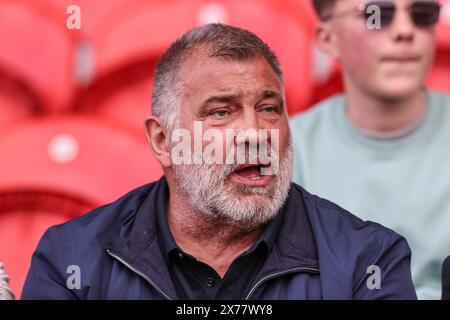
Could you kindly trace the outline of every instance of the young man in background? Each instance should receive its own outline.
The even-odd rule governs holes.
[[[379,222],[392,228],[406,237],[412,248],[412,271],[418,297],[424,299],[439,299],[441,288],[440,274],[442,262],[450,252],[450,97],[424,89],[424,81],[433,62],[435,47],[435,26],[439,17],[440,6],[436,0],[417,1],[405,0],[378,1],[344,0],[313,0],[314,6],[320,18],[317,33],[318,42],[322,49],[340,61],[345,88],[345,94],[330,99],[291,120],[291,126],[295,151],[294,180],[310,191],[333,201],[364,219]]]

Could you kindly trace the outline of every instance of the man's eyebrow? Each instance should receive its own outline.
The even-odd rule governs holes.
[[[229,95],[220,95],[208,97],[202,104],[199,111],[199,114],[202,115],[206,114],[208,110],[209,105],[215,103],[229,103],[234,101],[240,97],[241,96],[236,94],[233,94]]]
[[[261,99],[268,99],[272,98],[277,100],[280,103],[281,107],[284,107],[284,101],[283,96],[279,93],[275,91],[271,90],[264,90],[261,95]]]
[[[281,94],[275,91],[271,90],[266,90],[262,92],[261,96],[264,98],[275,98],[282,99],[282,98]]]
[[[203,104],[204,105],[205,105],[217,102],[222,103],[228,103],[233,101],[240,97],[240,95],[235,94],[231,94],[229,95],[224,95],[212,96],[207,99],[206,100]]]

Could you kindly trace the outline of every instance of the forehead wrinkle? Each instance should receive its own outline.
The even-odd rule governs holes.
[[[180,69],[180,73],[182,84],[182,94],[185,99],[192,100],[198,98],[198,92],[203,93],[208,90],[208,96],[230,94],[241,97],[256,96],[260,97],[263,91],[271,91],[278,92],[283,98],[283,87],[278,78],[264,59],[258,59],[251,61],[236,61],[217,58],[209,58],[205,61],[196,56],[192,56],[185,61]],[[202,69],[200,73],[189,71],[204,67],[205,63],[213,63],[215,68],[210,69],[206,68]],[[230,67],[229,63],[233,63],[232,74],[229,73]],[[200,103],[203,103],[207,98],[204,94]],[[261,61],[265,62],[263,66],[257,63]],[[249,64],[254,63],[254,65],[248,69]],[[223,77],[227,81],[221,81]]]

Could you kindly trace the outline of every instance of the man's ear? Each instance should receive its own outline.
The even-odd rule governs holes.
[[[339,57],[339,52],[336,34],[333,32],[331,23],[329,22],[319,21],[316,30],[316,40],[319,47],[325,52],[337,60]]]
[[[145,132],[147,140],[151,147],[154,155],[159,161],[163,168],[171,167],[172,163],[170,155],[170,138],[165,127],[162,123],[158,117],[150,116],[145,122]]]

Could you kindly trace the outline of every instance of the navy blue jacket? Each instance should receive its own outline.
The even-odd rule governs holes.
[[[261,299],[416,299],[410,271],[410,250],[405,239],[394,232],[375,223],[363,221],[330,202],[310,194],[298,185],[292,184],[286,205],[283,222],[276,240],[264,264],[245,297],[252,300]],[[48,229],[42,238],[32,258],[32,263],[22,294],[22,299],[178,299],[176,294],[160,244],[154,209],[160,187],[167,182],[163,179],[136,189],[113,203],[99,208],[77,219]],[[79,276],[79,288],[73,276]],[[379,273],[370,266],[379,266]]]

